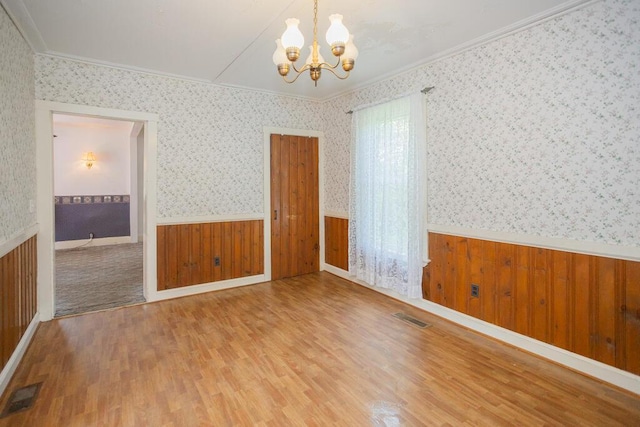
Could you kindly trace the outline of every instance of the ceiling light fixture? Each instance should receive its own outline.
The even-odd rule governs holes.
[[[326,34],[327,43],[331,46],[331,52],[338,58],[335,66],[325,62],[319,51],[317,39],[317,7],[318,1],[314,0],[314,20],[313,43],[310,47],[310,53],[301,69],[297,69],[295,62],[300,58],[300,50],[304,44],[304,37],[298,27],[299,20],[295,18],[286,19],[287,29],[276,43],[277,47],[272,59],[284,81],[288,83],[294,83],[302,73],[309,70],[311,79],[315,82],[316,87],[322,70],[328,70],[341,80],[348,78],[358,56],[358,51],[353,42],[353,37],[342,23],[342,15],[334,14],[329,17],[331,25]],[[297,73],[291,81],[285,77],[289,74],[291,67]],[[334,71],[341,63],[346,74],[341,75]]]

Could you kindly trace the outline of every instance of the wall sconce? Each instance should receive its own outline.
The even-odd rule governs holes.
[[[88,152],[83,156],[82,161],[84,161],[87,168],[87,169],[91,169],[93,165],[96,160],[96,158],[93,152]]]

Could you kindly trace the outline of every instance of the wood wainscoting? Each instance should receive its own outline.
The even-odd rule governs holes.
[[[510,330],[632,373],[640,375],[640,262],[636,262],[512,244],[433,233],[429,233],[429,255],[431,262],[423,271],[423,297],[427,300]],[[348,271],[348,219],[325,217],[325,262]],[[471,297],[471,284],[479,285],[479,297]]]
[[[640,374],[640,262],[636,262],[448,235],[429,233],[429,253],[431,261],[423,276],[423,295],[425,299],[519,333],[635,374]],[[479,284],[479,297],[471,297],[471,284]]]
[[[157,226],[157,256],[158,290],[163,290],[263,274],[264,270],[264,239],[263,220],[237,221]],[[216,266],[216,258],[220,260]]]
[[[346,271],[349,269],[348,262],[348,219],[326,216],[325,217],[325,263],[336,267]]]
[[[33,236],[1,258],[0,259],[0,370],[4,368],[35,315],[37,310],[37,237]]]

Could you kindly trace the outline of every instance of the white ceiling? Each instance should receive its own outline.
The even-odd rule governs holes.
[[[318,15],[321,51],[327,59],[332,57],[324,39],[330,13],[341,13],[361,53],[349,79],[340,81],[325,71],[316,88],[306,75],[290,86],[281,80],[271,59],[275,43],[285,29],[284,19],[297,16],[308,46],[312,37],[313,0],[0,0],[36,52],[201,80],[221,84],[321,99],[355,88],[428,61],[462,47],[475,44],[556,14],[586,2],[579,0],[319,0]]]

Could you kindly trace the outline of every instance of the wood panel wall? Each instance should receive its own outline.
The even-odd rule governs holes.
[[[346,271],[349,269],[348,262],[348,219],[325,216],[325,263],[329,264]]]
[[[35,235],[0,259],[0,369],[3,369],[16,348],[19,342],[36,313],[37,309],[37,250],[36,237]]]
[[[264,274],[264,240],[262,220],[240,221],[157,226],[157,257],[158,291],[255,275]],[[220,260],[220,265],[216,266],[214,261],[217,256]]]
[[[429,254],[431,262],[426,268],[423,277],[423,295],[425,299],[536,339],[636,374],[640,374],[640,263],[525,246],[431,233],[429,237]],[[479,297],[471,297],[471,284],[479,284]]]

